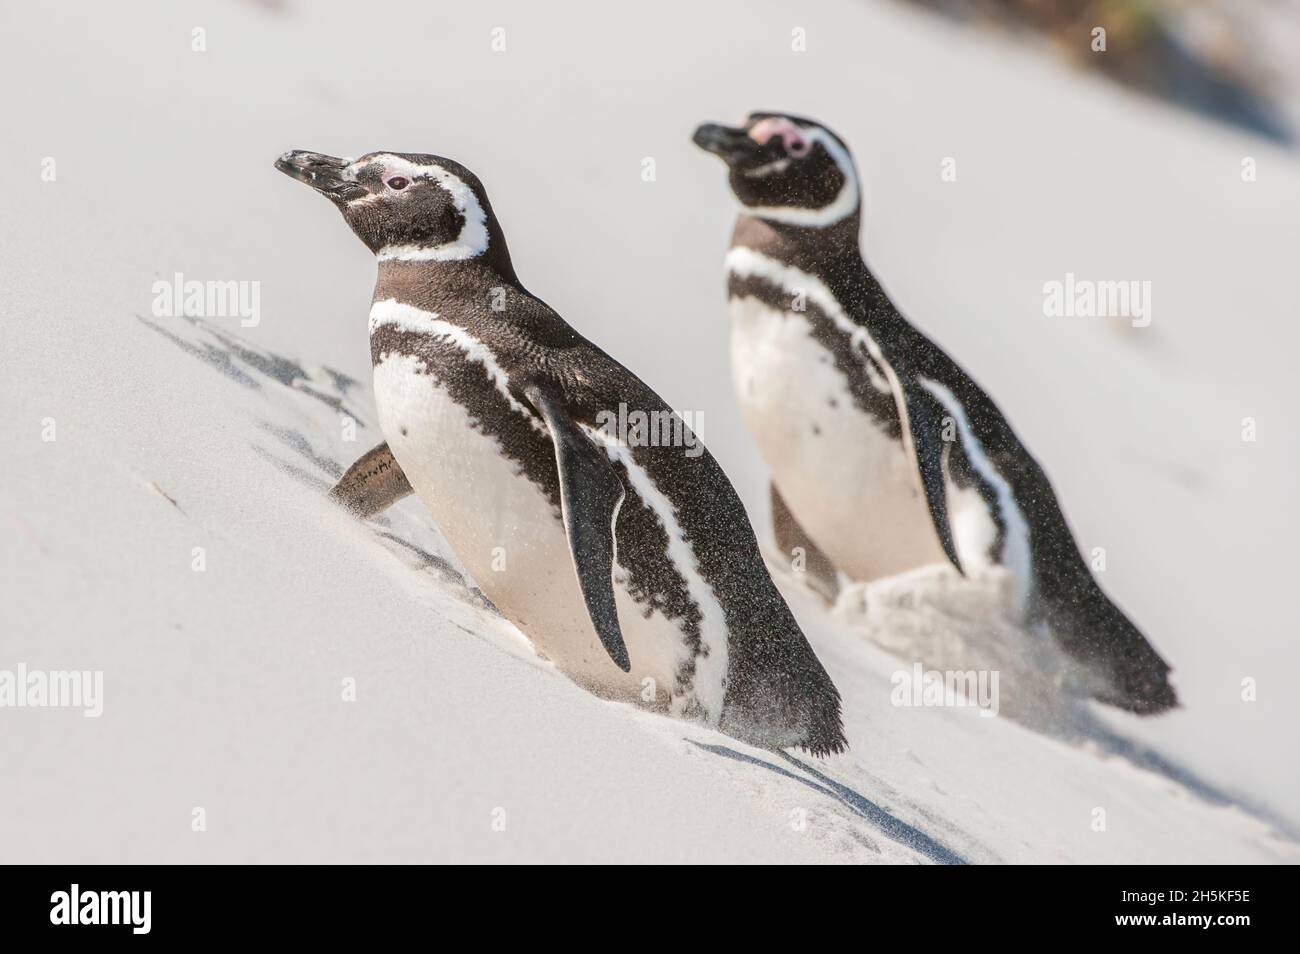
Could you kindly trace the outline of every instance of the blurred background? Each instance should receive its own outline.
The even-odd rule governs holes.
[[[1141,92],[1282,142],[1293,142],[1294,132],[1286,101],[1297,80],[1296,43],[1300,29],[1295,3],[1288,1],[1245,4],[1211,0],[909,0],[917,6],[931,9],[960,23],[1005,34],[1047,48],[1068,63]]]

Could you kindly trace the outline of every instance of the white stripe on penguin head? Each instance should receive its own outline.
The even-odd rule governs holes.
[[[827,205],[819,208],[808,208],[792,206],[742,206],[746,214],[761,218],[792,225],[821,228],[839,222],[857,210],[859,204],[860,192],[857,174],[851,156],[842,144],[832,135],[820,127],[804,127],[799,130],[803,137],[811,143],[820,143],[832,158],[844,177],[844,182],[834,200]],[[763,167],[762,174],[773,170]]]
[[[409,244],[385,246],[376,253],[378,261],[445,261],[464,260],[477,257],[487,250],[489,242],[486,213],[473,189],[459,177],[436,163],[419,164],[395,155],[382,154],[370,158],[369,162],[383,162],[385,180],[396,174],[412,180],[432,180],[448,193],[456,209],[464,218],[464,225],[456,239],[433,246],[425,246]],[[359,200],[359,204],[373,202],[386,193],[381,193]]]

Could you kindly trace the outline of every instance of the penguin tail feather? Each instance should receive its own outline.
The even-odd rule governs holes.
[[[840,695],[827,673],[805,642],[806,657],[799,666],[748,673],[732,681],[720,725],[723,732],[760,747],[772,749],[799,748],[817,757],[844,752],[848,746],[843,726]]]
[[[848,743],[840,727],[834,732],[828,732],[810,736],[808,740],[798,746],[802,750],[807,752],[814,757],[823,757],[838,754],[847,751]]]
[[[1092,696],[1100,701],[1140,715],[1155,715],[1180,706],[1177,694],[1169,679],[1171,668],[1131,620],[1096,586],[1090,598],[1067,614],[1055,613],[1051,625],[1067,652],[1098,677],[1097,684],[1089,686]]]
[[[821,706],[816,712],[810,713],[805,735],[798,747],[815,757],[822,757],[841,753],[847,750],[848,744],[843,727],[839,693],[832,688],[834,699],[833,705]]]
[[[794,744],[816,758],[847,751],[848,745],[843,726],[841,695],[826,671],[809,646],[807,658],[795,686],[790,687],[788,696],[791,720],[801,736]]]

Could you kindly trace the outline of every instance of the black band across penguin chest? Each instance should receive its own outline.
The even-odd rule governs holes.
[[[942,557],[905,443],[892,367],[885,366],[886,354],[859,318],[864,301],[855,297],[837,298],[825,273],[810,272],[807,261],[794,263],[744,245],[734,245],[727,257],[733,376],[743,416],[771,470],[773,484],[807,536],[842,571],[854,580],[869,580],[914,568]]]
[[[870,355],[861,339],[856,340],[815,300],[775,284],[760,276],[728,274],[728,295],[731,302],[750,298],[775,314],[782,314],[790,321],[806,323],[807,335],[820,351],[817,360],[831,364],[843,377],[844,393],[855,407],[867,416],[893,440],[901,442],[901,427],[893,395],[889,390],[885,372]],[[827,396],[826,401],[838,401],[839,396]]]
[[[502,368],[493,349],[484,341],[484,328],[472,324],[476,333],[441,319],[426,329],[412,330],[393,323],[372,322],[371,344],[372,360],[377,369],[399,363],[409,368],[398,387],[405,389],[435,388],[464,411],[464,425],[493,442],[499,455],[510,464],[516,480],[531,483],[545,497],[557,533],[562,532],[561,492],[553,442],[540,417],[527,403],[511,373]],[[667,620],[676,631],[678,648],[670,675],[661,689],[669,701],[680,698],[691,708],[697,662],[708,651],[702,636],[703,614],[671,552],[668,535],[659,514],[638,490],[625,462],[611,460],[627,491],[616,520],[617,561],[616,584],[644,621]],[[404,422],[400,412],[394,417],[381,408],[385,429],[400,460],[404,445],[411,454],[409,441],[437,442],[426,422]],[[491,514],[502,496],[486,486],[459,486],[444,489],[461,501],[470,499],[478,515]],[[465,546],[506,550],[500,542],[520,528],[498,525],[515,519],[503,515],[495,524],[490,517],[485,523],[500,532],[501,539],[472,540],[456,549],[464,562],[470,563],[461,552]],[[528,607],[521,605],[512,616],[528,632]],[[480,586],[491,596],[492,576],[484,580],[470,568]],[[502,552],[497,565],[509,566],[510,552]],[[418,405],[418,396],[406,394],[402,400]],[[492,560],[482,560],[489,574],[494,572]],[[439,447],[420,448],[430,454],[439,454]],[[573,573],[565,553],[565,572]],[[625,628],[635,630],[637,623],[625,623]]]

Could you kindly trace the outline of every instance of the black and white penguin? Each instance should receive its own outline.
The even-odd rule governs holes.
[[[726,258],[734,380],[742,413],[772,471],[771,491],[777,543],[786,554],[803,547],[811,584],[833,597],[838,572],[862,582],[946,559],[963,573],[998,565],[1010,572],[1014,614],[1035,631],[1048,631],[1088,673],[1084,691],[1117,706],[1145,714],[1177,705],[1166,662],[1099,587],[1079,552],[1047,477],[990,398],[945,352],[903,318],[862,258],[859,242],[862,189],[850,152],[839,136],[812,120],[776,113],[753,113],[740,127],[703,124],[694,133],[695,144],[725,160],[731,187],[742,206]]]
[[[359,513],[372,513],[412,490],[429,509],[445,538],[485,595],[564,673],[603,697],[651,705],[768,748],[801,747],[818,756],[844,749],[839,695],[767,573],[743,506],[720,467],[663,399],[519,284],[500,225],[478,178],[455,161],[431,155],[374,152],[354,161],[296,150],[279,158],[277,168],[331,199],[379,263],[369,323],[376,403],[386,443],[364,456],[342,479],[333,494]],[[643,441],[612,426],[620,407],[668,421],[679,441]]]

